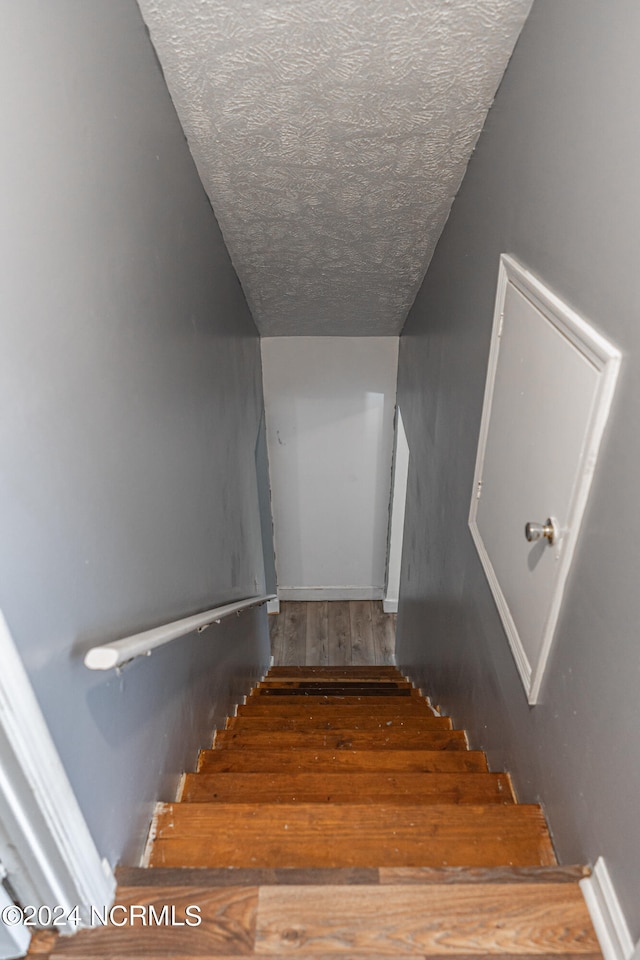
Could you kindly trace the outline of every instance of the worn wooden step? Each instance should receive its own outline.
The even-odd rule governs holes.
[[[401,689],[406,687],[413,688],[413,684],[401,675],[383,677],[350,676],[324,676],[317,674],[315,675],[308,675],[273,677],[267,675],[261,683],[270,686],[291,686],[298,684],[338,685],[343,687],[358,686],[364,686],[389,688],[389,683]]]
[[[482,751],[414,750],[325,750],[299,749],[293,754],[289,749],[279,750],[203,750],[200,755],[198,771],[202,773],[219,772],[337,772],[341,771],[389,773],[406,772],[488,772],[486,757]]]
[[[355,687],[362,686],[368,689],[415,689],[412,684],[407,681],[391,680],[387,681],[358,679],[318,680],[292,680],[284,678],[261,681],[257,686],[257,689],[273,688],[278,687],[304,690],[325,687],[351,689]]]
[[[293,679],[311,679],[326,678],[333,679],[343,677],[348,679],[353,678],[363,678],[367,679],[378,678],[383,680],[394,679],[406,680],[405,676],[395,666],[370,666],[272,666],[264,678],[268,680],[285,677]]]
[[[388,716],[384,718],[377,716],[364,716],[352,721],[341,714],[327,716],[310,711],[316,715],[290,718],[279,716],[266,716],[254,717],[245,715],[228,719],[225,729],[237,731],[288,731],[293,732],[330,730],[371,731],[384,732],[390,730],[422,731],[445,730],[453,729],[450,717],[436,717],[429,714],[408,717]]]
[[[173,906],[177,921],[184,920],[187,906],[199,905],[202,922],[199,927],[143,925],[107,926],[83,931],[74,937],[60,937],[48,932],[36,934],[34,955],[48,956],[53,960],[120,960],[138,957],[146,960],[255,957],[343,958],[423,960],[427,957],[445,957],[456,960],[494,956],[524,960],[556,957],[600,960],[601,956],[583,899],[575,883],[555,882],[484,883],[383,886],[374,881],[345,885],[338,881],[311,883],[304,876],[297,882],[259,882],[263,876],[283,876],[287,871],[245,870],[246,883],[228,882],[231,871],[157,870],[123,872],[135,876],[136,883],[118,886],[116,902],[126,908],[116,915],[120,923],[131,906],[153,907],[158,916],[165,905]],[[162,886],[154,884],[154,874],[160,879]],[[212,878],[195,882],[198,875]]]
[[[366,804],[175,803],[159,805],[154,824],[155,839],[150,854],[150,866],[324,867],[359,866],[482,866],[548,864],[556,862],[541,808],[534,805],[452,805]]]
[[[251,694],[246,699],[246,706],[276,711],[276,707],[284,707],[288,709],[306,709],[306,700],[313,701],[310,705],[315,709],[337,707],[357,706],[364,707],[371,713],[376,711],[379,706],[389,709],[397,709],[401,711],[412,709],[430,713],[430,708],[426,700],[419,696],[381,696],[355,695],[335,696],[329,695],[296,697],[294,703],[294,698],[290,696]]]
[[[513,803],[514,799],[508,775],[499,773],[414,773],[406,774],[352,773],[347,776],[342,773],[283,773],[201,773],[185,775],[180,800],[184,802],[278,802],[401,803],[459,804]]]
[[[282,731],[248,732],[244,730],[221,730],[215,734],[214,749],[258,750],[287,749],[295,751],[301,748],[318,750],[323,749],[333,750],[356,749],[385,750],[389,749],[404,750],[467,750],[468,746],[465,731],[450,730],[410,731],[401,728],[369,731],[355,731],[349,728],[339,730],[311,731],[296,732]]]
[[[353,719],[371,716],[386,718],[395,716],[414,717],[435,716],[434,712],[425,701],[412,698],[395,699],[375,698],[361,698],[358,702],[350,703],[348,698],[337,698],[337,702],[331,702],[323,698],[316,698],[312,704],[307,700],[300,703],[292,703],[290,698],[266,698],[262,700],[254,698],[238,706],[236,716],[258,716],[299,718],[305,716],[331,716],[332,712]]]
[[[257,688],[250,694],[248,698],[268,697],[279,698],[288,697],[297,700],[305,698],[321,697],[325,698],[370,697],[414,698],[420,699],[421,696],[417,690],[408,687],[402,688],[393,688],[373,686],[365,686],[352,684],[348,686],[323,686],[318,688],[284,687],[275,687]]]

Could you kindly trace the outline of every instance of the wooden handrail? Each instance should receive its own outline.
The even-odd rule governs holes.
[[[156,648],[197,630],[202,630],[214,623],[218,623],[224,618],[275,599],[275,595],[252,596],[239,601],[223,605],[108,643],[93,647],[85,654],[84,663],[87,668],[94,670],[107,670],[115,668],[139,656],[148,655]]]

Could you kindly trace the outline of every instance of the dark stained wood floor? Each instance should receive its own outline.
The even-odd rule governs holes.
[[[383,613],[382,601],[281,601],[279,614],[269,616],[271,650],[276,666],[302,665],[313,666],[394,665],[396,615]]]

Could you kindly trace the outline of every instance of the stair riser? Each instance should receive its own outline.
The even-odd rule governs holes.
[[[531,884],[557,884],[576,883],[590,875],[589,869],[580,865],[554,865],[550,866],[505,866],[489,868],[446,867],[434,868],[324,868],[316,869],[274,868],[157,868],[151,871],[143,867],[117,867],[116,876],[119,885],[144,887],[163,886],[192,887],[288,885],[383,885],[387,886],[430,885],[464,886],[476,884],[504,885]]]

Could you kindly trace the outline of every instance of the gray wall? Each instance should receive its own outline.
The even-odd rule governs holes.
[[[488,753],[493,767],[511,769],[522,800],[543,799],[561,861],[592,861],[605,856],[635,939],[640,935],[640,831],[637,820],[640,797],[640,591],[638,584],[640,545],[640,287],[638,283],[640,130],[637,118],[640,92],[640,7],[636,0],[536,0],[504,79],[401,340],[398,400],[406,423],[411,458],[399,620],[399,662],[420,681]],[[558,636],[541,704],[530,709],[467,527],[500,252],[511,252],[624,350],[624,364],[558,630]]]
[[[0,602],[100,851],[112,860],[136,858],[154,800],[171,798],[178,773],[195,760],[197,747],[269,661],[265,611],[215,627],[124,668],[122,675],[89,673],[81,663],[88,646],[255,592],[264,578],[254,454],[262,409],[260,342],[195,168],[134,0],[25,0],[3,6],[0,46],[2,141],[0,180],[2,184],[0,402]]]

